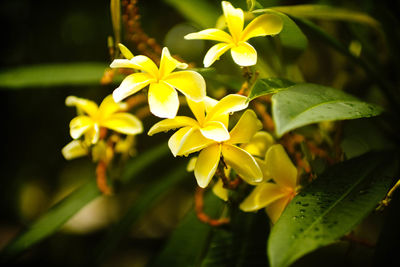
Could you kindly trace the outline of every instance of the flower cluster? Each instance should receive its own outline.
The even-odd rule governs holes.
[[[174,157],[198,153],[193,169],[198,186],[204,189],[211,184],[214,177],[221,178],[216,180],[214,191],[226,197],[226,189],[222,188],[231,175],[251,185],[256,185],[255,189],[239,206],[244,211],[253,211],[265,207],[274,223],[284,208],[296,193],[297,179],[297,172],[281,145],[273,144],[273,139],[268,133],[260,131],[263,127],[255,112],[248,108],[248,97],[237,94],[229,94],[219,100],[206,96],[206,82],[200,73],[188,69],[188,65],[172,57],[167,47],[163,47],[159,66],[146,55],[133,55],[124,45],[118,44],[124,59],[115,59],[109,67],[130,69],[133,73],[125,77],[121,84],[114,91],[112,95],[106,97],[99,107],[92,101],[71,96],[66,99],[67,106],[76,106],[79,115],[70,122],[70,134],[74,140],[63,149],[63,155],[68,159],[92,153],[93,160],[102,160],[108,162],[112,157],[114,150],[110,150],[105,140],[107,129],[122,134],[133,136],[143,132],[142,122],[128,111],[129,107],[121,101],[133,95],[148,86],[148,103],[151,114],[164,119],[151,127],[148,132],[149,136],[162,132],[177,129],[167,143]],[[186,35],[184,39],[206,39],[220,42],[211,47],[204,57],[204,66],[209,67],[224,53],[229,49],[235,63],[242,67],[255,65],[257,61],[257,51],[247,42],[250,38],[278,34],[282,29],[282,22],[279,16],[266,14],[257,17],[245,26],[244,13],[240,8],[234,8],[231,3],[223,1],[222,6],[224,17],[229,33],[219,29],[208,29]],[[194,117],[177,116],[180,102],[177,91],[183,94]],[[235,126],[229,129],[230,114],[243,111]]]

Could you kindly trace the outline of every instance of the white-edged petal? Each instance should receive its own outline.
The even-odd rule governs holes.
[[[279,185],[272,183],[263,183],[255,187],[255,188],[244,200],[240,205],[240,209],[247,212],[253,211],[257,211],[259,209],[263,208],[277,200],[284,197],[288,195]]]
[[[220,158],[221,150],[221,145],[217,144],[209,146],[201,151],[195,165],[195,170],[194,172],[198,185],[203,188],[207,187],[214,175],[217,169]]]
[[[93,120],[90,117],[83,115],[79,116],[78,116],[72,119],[70,123],[70,134],[73,139],[77,139],[81,137],[81,136],[91,128],[92,128],[94,124]]]
[[[131,135],[135,135],[143,132],[143,127],[142,123],[138,118],[133,115],[129,113],[115,113],[109,116],[101,122],[100,126],[105,127],[124,134]]]
[[[148,94],[148,99],[151,113],[158,117],[163,118],[173,118],[176,116],[179,106],[179,102],[178,95],[175,89],[168,85],[164,83],[151,83]]]
[[[262,129],[262,124],[253,110],[249,109],[243,113],[243,114],[235,126],[230,132],[230,136],[231,136],[230,140],[228,142],[232,144],[247,143],[248,143],[255,134],[258,131]]]
[[[230,135],[227,129],[223,123],[216,121],[212,121],[205,123],[205,125],[204,126],[200,128],[200,130],[204,137],[211,139],[215,141],[220,142],[228,140],[230,137]]]
[[[223,143],[222,146],[222,153],[225,163],[233,168],[237,174],[241,176],[246,182],[253,183],[258,183],[263,181],[263,174],[259,166],[253,157],[246,151],[238,147],[229,144]]]
[[[163,82],[177,89],[187,97],[196,102],[202,101],[206,95],[206,86],[204,78],[198,73],[194,71],[179,71],[177,72],[173,72],[163,79]]]
[[[146,73],[135,73],[126,77],[122,82],[119,87],[114,90],[113,93],[113,97],[115,102],[119,102],[129,96],[137,92],[155,80],[148,74]]]
[[[193,33],[187,34],[184,38],[184,39],[189,40],[196,39],[211,40],[218,41],[226,43],[228,43],[232,42],[232,37],[227,33],[221,30],[212,28]]]
[[[279,16],[272,14],[266,14],[259,16],[252,20],[246,27],[243,31],[241,35],[241,40],[244,41],[254,37],[269,35],[273,35],[277,34],[281,32],[283,26],[283,22],[281,18]]]
[[[151,136],[154,134],[161,132],[165,132],[170,130],[179,128],[187,126],[197,126],[197,122],[193,119],[185,116],[176,116],[175,118],[171,119],[165,119],[159,122],[152,126],[150,130],[148,131],[148,135]]]
[[[206,54],[203,61],[204,67],[206,68],[210,66],[217,60],[219,60],[220,56],[226,52],[226,51],[232,47],[233,47],[233,44],[229,43],[219,43],[217,44],[216,44],[209,49]]]
[[[256,64],[257,62],[257,53],[253,46],[246,42],[243,42],[239,44],[238,45],[231,48],[231,54],[234,61],[234,62],[240,66],[251,66]]]

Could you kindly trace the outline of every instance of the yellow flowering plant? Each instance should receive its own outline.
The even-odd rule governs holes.
[[[56,231],[75,214],[83,216],[85,222],[98,221],[95,240],[99,240],[106,227],[115,224],[101,242],[93,244],[96,255],[78,263],[63,262],[70,265],[135,265],[139,263],[123,262],[125,246],[115,255],[110,254],[122,238],[127,238],[128,254],[137,250],[136,238],[159,245],[161,252],[151,251],[140,259],[154,266],[258,266],[287,267],[305,255],[338,240],[363,244],[370,241],[358,238],[357,225],[378,207],[383,210],[394,198],[400,183],[388,178],[398,175],[398,157],[387,149],[398,141],[382,142],[383,131],[389,129],[395,114],[371,122],[365,119],[358,123],[350,120],[378,116],[383,110],[381,103],[391,111],[398,108],[400,101],[393,94],[396,83],[390,84],[379,79],[381,73],[375,71],[379,58],[369,62],[372,52],[386,50],[369,44],[382,25],[369,15],[331,6],[309,5],[287,6],[264,6],[266,1],[182,1],[170,0],[165,2],[175,8],[174,19],[169,16],[170,9],[156,10],[157,3],[133,0],[111,0],[111,18],[114,35],[107,38],[110,60],[105,64],[72,64],[64,74],[68,86],[81,85],[76,81],[94,72],[82,85],[89,85],[94,78],[97,87],[91,85],[83,95],[106,96],[99,105],[91,100],[75,96],[65,97],[66,106],[76,108],[77,113],[63,129],[70,142],[60,149],[65,161],[86,156],[90,160],[71,162],[60,175],[66,177],[76,171],[86,176],[85,170],[89,169],[95,178],[63,199],[46,214],[10,242],[0,254],[0,264],[14,257]],[[349,21],[363,24],[378,30],[368,35],[353,25],[329,23],[331,35],[320,24],[308,19]],[[100,195],[112,208],[100,204],[100,211],[88,211],[82,207]],[[361,68],[355,67],[322,46],[324,41]],[[29,74],[31,78],[52,76],[58,68],[45,68],[45,75]],[[184,18],[190,22],[177,25],[167,33],[164,28]],[[144,20],[151,18],[153,23],[140,24],[142,7],[146,6]],[[203,52],[204,40],[217,42]],[[367,123],[377,122],[385,126],[378,130]],[[306,33],[314,35],[309,49]],[[229,51],[234,62],[221,56]],[[86,163],[95,164],[95,169],[85,168]],[[375,239],[370,247],[384,243]],[[324,80],[324,86],[311,82]],[[364,102],[361,98],[372,99],[373,103]],[[347,40],[335,40],[343,34]],[[360,69],[364,69],[368,75],[360,75]],[[389,134],[399,132],[393,126]],[[347,94],[348,88],[358,96]],[[323,42],[313,44],[319,37]],[[380,66],[383,70],[393,66]]]
[[[163,118],[174,118],[179,108],[179,101],[176,89],[192,100],[196,102],[202,101],[206,94],[205,83],[204,79],[198,72],[186,70],[174,72],[175,68],[185,69],[189,66],[185,63],[182,63],[172,57],[169,52],[168,48],[163,48],[159,67],[149,58],[143,55],[133,56],[131,52],[124,46],[120,45],[120,49],[127,59],[116,59],[109,65],[113,68],[130,68],[141,71],[127,76],[122,82],[119,87],[114,90],[113,95],[115,101],[118,102],[135,93],[149,85],[148,98],[150,110],[154,115]]]
[[[189,40],[196,39],[201,39],[219,41],[219,43],[210,48],[205,56],[203,61],[204,67],[209,67],[223,54],[230,49],[232,57],[235,63],[241,66],[251,66],[256,64],[257,60],[257,53],[253,46],[252,46],[247,42],[250,38],[262,36],[279,34],[282,29],[282,21],[279,16],[272,14],[265,14],[257,17],[253,20],[244,28],[244,13],[242,9],[233,7],[231,3],[226,1],[222,1],[222,7],[226,24],[230,33],[214,28],[204,30],[186,35],[185,39]]]

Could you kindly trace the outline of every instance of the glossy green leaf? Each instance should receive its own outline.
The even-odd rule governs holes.
[[[320,19],[327,20],[339,20],[359,23],[366,24],[372,27],[377,28],[380,26],[379,22],[372,17],[365,13],[347,9],[325,5],[318,5],[308,4],[306,5],[282,6],[275,7],[271,7],[271,9],[284,13],[288,15],[297,17],[306,18]]]
[[[293,85],[294,85],[294,83],[286,79],[274,78],[266,78],[264,79],[258,79],[252,88],[250,93],[248,97],[250,101],[251,100],[260,96],[277,93],[278,92],[284,90]]]
[[[197,24],[203,28],[213,28],[220,14],[220,10],[214,7],[217,7],[211,4],[207,1],[197,0],[188,1],[176,0],[165,0],[163,1],[172,6],[176,9],[189,21],[191,21]]]
[[[97,248],[94,256],[99,264],[117,247],[119,241],[131,230],[131,226],[147,211],[169,192],[169,190],[179,182],[191,175],[191,174],[187,172],[185,166],[177,166],[174,170],[162,177],[158,177],[154,183],[149,184],[139,198],[129,209],[119,222],[110,230],[108,234],[99,245]]]
[[[42,216],[26,230],[24,231],[15,238],[1,251],[0,256],[1,260],[4,261],[8,260],[22,252],[55,232],[76,213],[87,204],[102,194],[98,190],[95,180],[95,177],[91,177],[90,181],[76,190],[58,203]],[[121,181],[126,182],[141,178],[137,176],[141,171],[150,166],[157,160],[167,154],[168,150],[167,146],[164,143],[162,146],[158,146],[148,151],[141,156],[133,159],[127,164],[127,170],[123,173]]]
[[[342,91],[320,85],[312,84],[298,84],[292,86],[286,90],[280,91],[272,96],[272,113],[276,128],[277,135],[281,136],[291,130],[310,124],[323,121],[340,120],[352,119],[376,116],[382,112],[382,108],[376,105],[364,102]]]
[[[191,211],[182,221],[177,228],[172,234],[161,253],[148,266],[156,267],[161,266],[159,267],[172,266],[177,267],[198,266],[204,253],[208,248],[213,228],[207,224],[199,221],[194,211]],[[210,193],[205,195],[204,204],[206,214],[213,218],[218,218],[221,214],[224,203],[212,193]]]
[[[281,267],[288,266],[304,255],[318,248],[332,243],[350,231],[357,225],[373,210],[388,191],[393,177],[397,170],[397,160],[391,153],[381,152],[375,152],[340,163],[328,169],[319,177],[292,200],[278,221],[272,229],[268,242],[268,254],[271,267]]]
[[[22,88],[45,87],[72,85],[76,86],[89,85],[99,85],[105,69],[109,66],[103,63],[85,62],[83,63],[53,64],[34,65],[8,69],[4,69],[0,71],[0,88],[12,88],[17,89]]]

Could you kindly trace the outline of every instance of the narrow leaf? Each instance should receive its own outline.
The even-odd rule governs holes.
[[[311,184],[292,200],[272,230],[268,242],[268,255],[272,267],[279,267],[288,266],[304,255],[318,248],[332,243],[350,231],[368,215],[385,195],[389,188],[392,181],[391,177],[397,172],[397,160],[391,153],[379,152],[364,155],[336,165],[327,170]]]
[[[372,17],[365,13],[347,9],[325,5],[314,5],[310,4],[308,5],[280,6],[276,7],[271,7],[271,9],[284,13],[288,15],[297,17],[306,18],[320,19],[327,20],[339,20],[344,21],[355,22],[365,24],[378,29],[380,25],[379,22]]]
[[[281,136],[291,130],[310,124],[323,121],[340,120],[352,119],[376,116],[380,114],[383,110],[379,106],[364,102],[342,91],[320,85],[312,84],[298,84],[292,86],[286,90],[279,92],[272,96],[272,113],[276,128],[277,135]]]
[[[274,78],[266,78],[264,79],[258,79],[251,90],[251,91],[248,97],[250,101],[251,100],[253,99],[264,95],[273,94],[286,89],[293,85],[294,85],[294,83],[286,79]]]
[[[23,88],[46,87],[72,85],[76,86],[87,85],[99,85],[105,69],[109,66],[103,63],[85,62],[83,63],[53,64],[46,64],[20,67],[9,69],[4,69],[0,71],[0,88],[12,88],[16,89]]]
[[[191,211],[179,225],[177,229],[172,234],[165,247],[149,266],[156,267],[161,266],[159,267],[172,266],[177,267],[198,266],[205,251],[208,247],[212,231],[212,227],[198,220],[195,211]],[[214,218],[219,218],[224,203],[212,193],[205,195],[204,203],[205,213]]]
[[[76,213],[82,208],[101,194],[98,189],[94,177],[92,177],[88,183],[82,186],[54,206],[27,229],[20,234],[15,238],[1,251],[0,255],[1,261],[7,261],[55,232]],[[136,175],[151,165],[155,161],[164,156],[168,150],[167,146],[164,144],[148,151],[141,156],[131,160],[127,165],[129,166],[122,176],[121,180],[125,183],[141,177]]]

